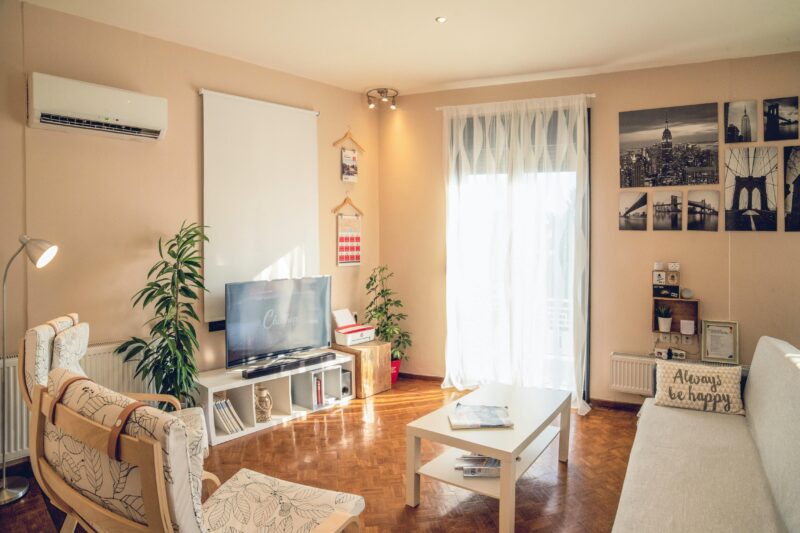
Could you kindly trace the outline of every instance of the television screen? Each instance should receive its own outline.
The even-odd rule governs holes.
[[[282,354],[301,350],[328,346],[331,338],[330,275],[306,278],[232,283],[226,284],[225,298],[226,306],[226,360],[227,368]]]

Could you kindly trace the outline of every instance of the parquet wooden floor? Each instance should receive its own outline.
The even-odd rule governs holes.
[[[296,482],[364,495],[366,502],[364,523],[366,532],[436,532],[473,533],[497,530],[498,508],[496,500],[422,477],[421,505],[413,510],[404,505],[405,424],[459,397],[459,392],[441,389],[433,382],[402,378],[391,391],[365,400],[353,400],[349,405],[315,414],[281,427],[254,434],[213,448],[204,466],[224,481],[243,467]],[[595,409],[583,418],[574,415],[569,462],[566,466],[557,462],[557,441],[553,443],[518,483],[516,505],[516,531],[606,532],[611,529],[635,432],[635,414],[627,411]],[[51,524],[44,525],[45,506],[41,494],[36,489],[22,502],[0,510],[0,531],[55,531]],[[441,452],[442,446],[423,441],[423,461],[431,459]]]

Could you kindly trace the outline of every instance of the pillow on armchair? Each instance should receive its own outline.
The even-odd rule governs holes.
[[[88,348],[90,328],[88,323],[84,322],[68,328],[57,334],[53,342],[53,355],[52,368],[62,368],[81,375],[86,375],[80,364],[80,360],[85,356]]]

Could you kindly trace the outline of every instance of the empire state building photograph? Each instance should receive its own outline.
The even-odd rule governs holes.
[[[719,183],[718,158],[718,130],[717,103],[703,104],[622,112],[619,116],[620,144],[620,184],[621,188],[713,184]]]
[[[749,142],[757,141],[757,103],[754,99],[745,101],[725,102],[724,107],[725,143]]]

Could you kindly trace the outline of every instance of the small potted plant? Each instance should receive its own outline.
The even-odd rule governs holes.
[[[407,318],[406,314],[398,310],[403,307],[402,301],[395,297],[396,293],[387,287],[387,282],[394,274],[385,266],[377,266],[372,272],[365,287],[370,300],[365,310],[365,320],[375,326],[376,337],[382,341],[391,343],[391,361],[392,369],[391,382],[395,383],[398,378],[402,359],[407,359],[406,350],[412,343],[410,333],[401,328],[400,323]]]
[[[655,311],[658,322],[658,328],[659,332],[665,333],[669,333],[671,331],[672,317],[672,310],[669,306],[663,305],[658,305]]]

